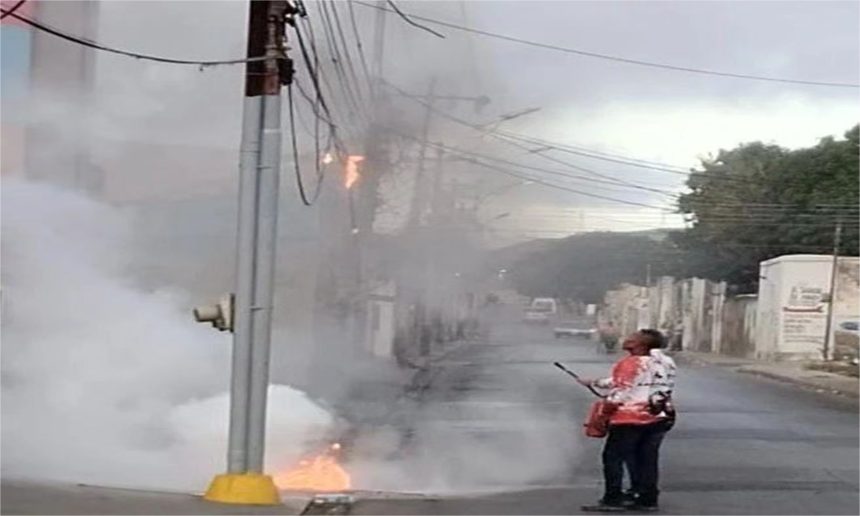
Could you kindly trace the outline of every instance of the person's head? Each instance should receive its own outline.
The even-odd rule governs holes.
[[[636,332],[627,337],[621,347],[632,355],[638,355],[643,356],[649,354],[650,350],[664,347],[665,339],[660,331],[652,329],[644,329]]]

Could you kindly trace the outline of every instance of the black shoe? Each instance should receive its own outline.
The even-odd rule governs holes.
[[[623,512],[627,509],[623,501],[621,500],[609,500],[601,499],[596,505],[585,505],[580,508],[585,512],[598,512],[602,513]]]
[[[630,507],[636,504],[638,498],[638,494],[631,490],[623,492],[621,503],[626,507]]]
[[[657,503],[642,503],[639,501],[637,501],[632,504],[626,507],[629,511],[642,512],[655,512],[659,511],[659,507]]]

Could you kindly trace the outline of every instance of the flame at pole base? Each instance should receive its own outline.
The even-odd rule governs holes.
[[[351,479],[349,474],[337,463],[336,458],[328,454],[322,454],[312,459],[300,461],[297,467],[275,476],[274,481],[279,489],[303,491],[343,491],[351,488]]]

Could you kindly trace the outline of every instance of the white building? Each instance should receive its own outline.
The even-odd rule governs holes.
[[[832,255],[786,255],[760,263],[760,278],[758,300],[755,357],[771,359],[821,359],[824,346],[832,266]],[[860,266],[860,259],[853,257],[839,258],[832,333],[842,320],[858,318],[857,271]],[[834,339],[831,333],[830,344],[832,349]]]

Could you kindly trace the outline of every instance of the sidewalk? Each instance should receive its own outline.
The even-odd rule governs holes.
[[[860,397],[858,378],[822,371],[806,369],[804,362],[795,363],[791,362],[772,362],[699,352],[684,351],[676,354],[677,360],[699,365],[707,365],[727,368],[737,372],[756,375],[820,391],[824,391],[854,398]]]
[[[301,515],[313,497],[309,494],[297,493],[282,493],[282,505],[272,506],[231,505],[214,503],[203,500],[201,496],[185,493],[165,492],[72,484],[3,479],[2,485],[2,514],[28,514],[47,515],[51,514],[80,515],[114,514],[119,515],[142,514],[204,515],[208,514],[289,515]]]

